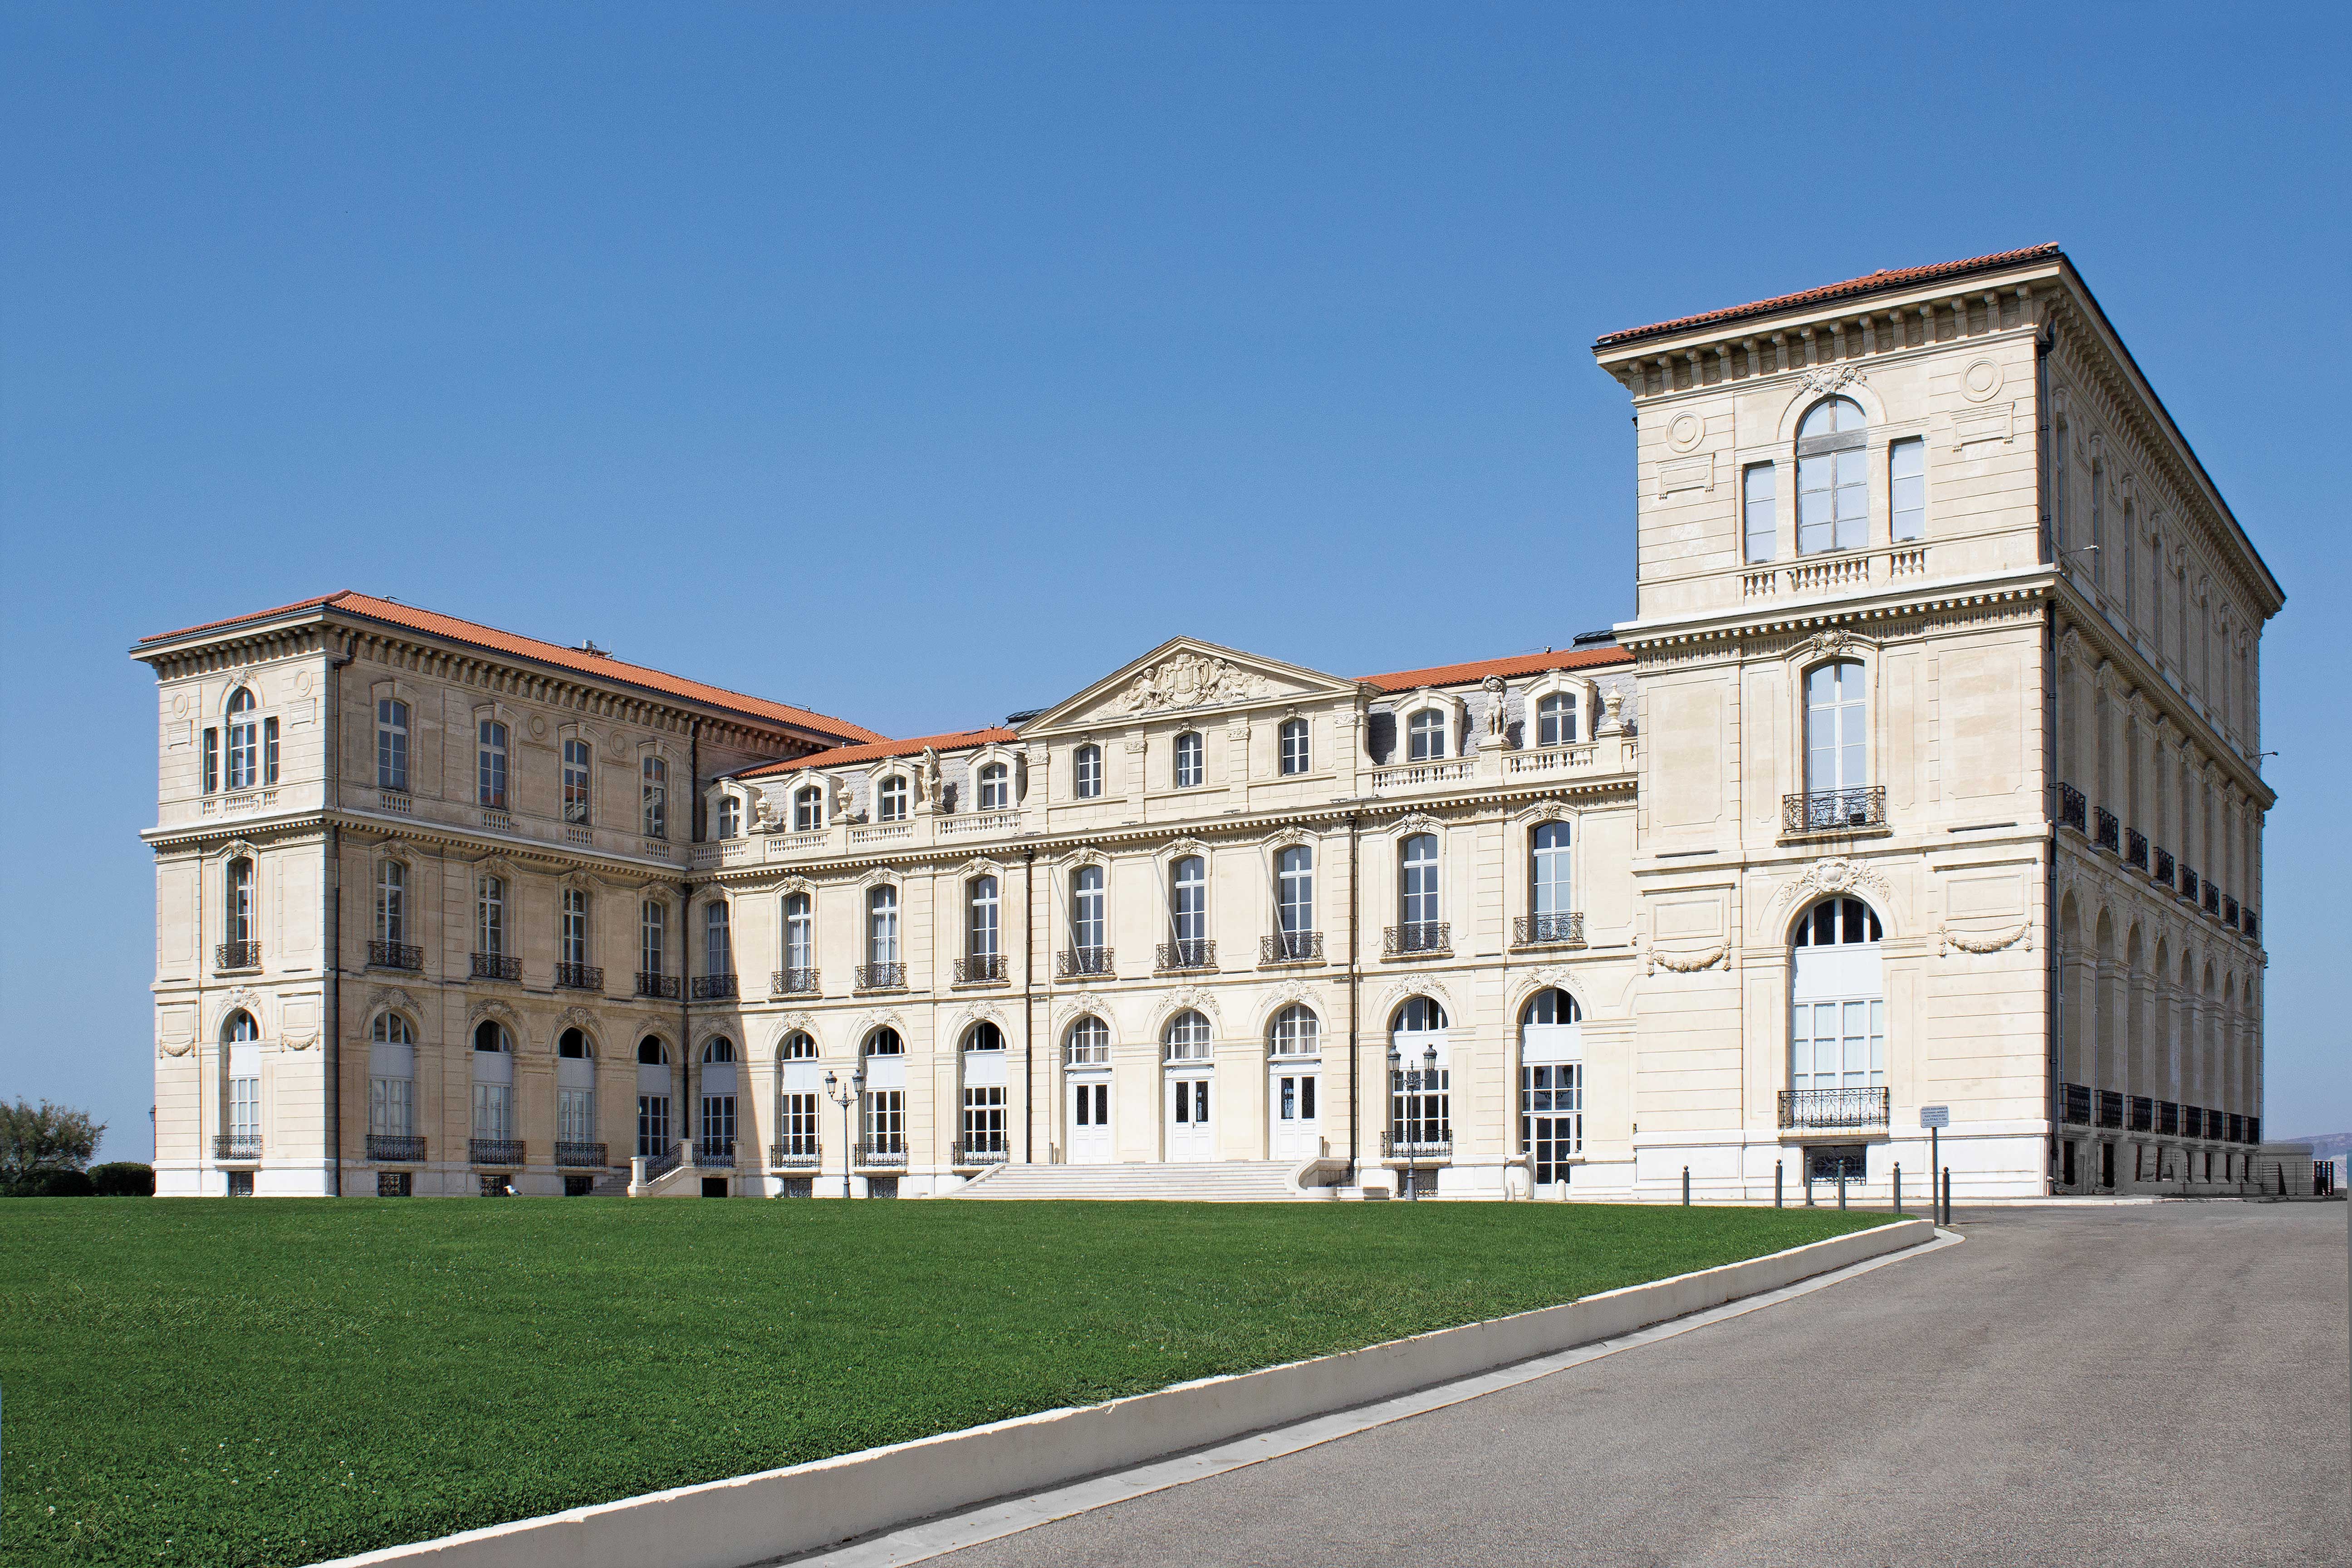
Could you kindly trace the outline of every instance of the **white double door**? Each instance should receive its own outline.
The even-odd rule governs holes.
[[[1108,1163],[1113,1160],[1113,1141],[1110,1123],[1110,1076],[1106,1070],[1088,1077],[1072,1077],[1067,1083],[1067,1163],[1076,1164]]]
[[[1163,1085],[1164,1145],[1169,1162],[1209,1161],[1215,1157],[1212,1109],[1214,1098],[1211,1073],[1194,1070],[1181,1076],[1169,1074]]]
[[[1319,1112],[1321,1106],[1319,1063],[1279,1063],[1268,1069],[1269,1157],[1277,1160],[1305,1160],[1321,1153]]]

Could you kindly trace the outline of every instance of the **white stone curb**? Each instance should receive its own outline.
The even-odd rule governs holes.
[[[809,1463],[594,1505],[337,1560],[325,1568],[397,1563],[414,1568],[739,1568],[999,1498],[1017,1495],[1606,1339],[1935,1239],[1927,1221],[1907,1220],[1686,1275],[1617,1289],[1571,1302],[1262,1370],[1191,1382],[1097,1405],[1046,1412]]]

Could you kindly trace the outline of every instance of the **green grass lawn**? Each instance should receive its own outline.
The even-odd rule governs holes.
[[[1263,1205],[748,1202],[18,1199],[0,1202],[0,1386],[5,1400],[0,1560],[27,1563],[293,1564],[1270,1364],[1577,1298],[1883,1223],[1863,1212],[1479,1204]]]

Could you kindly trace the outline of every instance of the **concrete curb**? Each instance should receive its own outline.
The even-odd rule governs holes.
[[[398,1563],[407,1568],[732,1568],[818,1548],[882,1529],[1410,1392],[1643,1328],[1935,1239],[1927,1221],[1907,1220],[1694,1273],[1614,1290],[1568,1303],[1249,1373],[1204,1379],[1094,1406],[1055,1410],[831,1458],[600,1504],[337,1560],[326,1568]]]

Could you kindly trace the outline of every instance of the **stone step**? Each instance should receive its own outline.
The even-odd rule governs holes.
[[[1149,1163],[1109,1165],[1011,1165],[948,1196],[971,1199],[1225,1201],[1292,1201],[1300,1195],[1290,1187],[1291,1163],[1279,1162],[1231,1162],[1209,1163]]]

